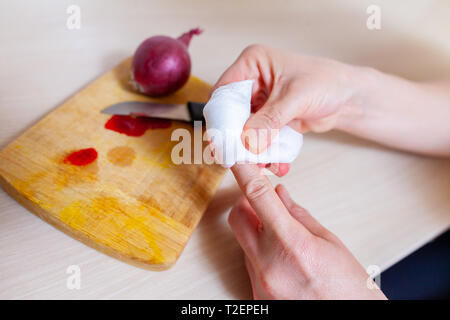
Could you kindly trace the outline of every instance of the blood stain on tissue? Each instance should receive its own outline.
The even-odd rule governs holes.
[[[144,135],[147,130],[152,129],[163,129],[171,127],[171,120],[152,118],[136,116],[114,115],[106,122],[105,127],[107,129],[121,133],[130,136],[134,136],[136,137]]]
[[[64,159],[64,163],[69,163],[76,166],[84,166],[89,164],[93,162],[97,159],[98,155],[97,151],[93,148],[85,148],[87,149],[82,149],[71,153]]]

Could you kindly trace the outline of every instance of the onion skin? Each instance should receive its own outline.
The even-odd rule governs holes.
[[[135,90],[141,93],[154,97],[166,96],[178,90],[186,83],[189,78],[191,69],[191,62],[188,50],[188,46],[193,35],[201,34],[201,30],[197,28],[185,33],[176,39],[166,36],[155,36],[147,39],[140,44],[135,53],[133,59],[132,64],[131,83]]]

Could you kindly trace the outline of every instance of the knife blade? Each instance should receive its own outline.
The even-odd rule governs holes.
[[[119,115],[140,116],[155,118],[159,118],[183,121],[185,122],[204,121],[203,114],[203,109],[206,103],[192,102],[188,102],[185,104],[174,104],[150,102],[127,101],[115,104],[114,104],[102,110],[101,112],[107,114]]]

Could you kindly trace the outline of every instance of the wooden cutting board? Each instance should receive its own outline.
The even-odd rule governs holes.
[[[147,97],[133,92],[128,83],[131,58],[102,76],[46,116],[0,152],[0,183],[7,192],[31,211],[57,228],[88,245],[117,258],[142,267],[158,270],[169,268],[178,258],[216,190],[226,170],[216,165],[192,164],[175,165],[171,160],[171,149],[179,141],[171,141],[171,132],[177,128],[184,128],[193,133],[193,127],[174,120],[169,128],[149,130],[142,136],[135,137],[105,129],[105,123],[112,117],[99,112],[108,106],[123,101],[156,101]],[[208,84],[192,76],[187,84],[175,94],[157,101],[180,103],[191,101],[207,101],[210,88]],[[75,166],[64,160],[70,153],[85,148],[95,148],[99,157],[89,165]]]

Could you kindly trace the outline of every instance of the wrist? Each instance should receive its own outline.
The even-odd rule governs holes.
[[[373,89],[375,87],[379,87],[383,74],[379,71],[370,67],[366,67],[347,65],[348,68],[346,77],[347,81],[345,85],[352,89],[349,97],[341,107],[339,112],[339,116],[336,124],[335,129],[346,132],[352,132],[357,127],[359,127],[366,117],[374,111],[373,105],[376,105]]]

